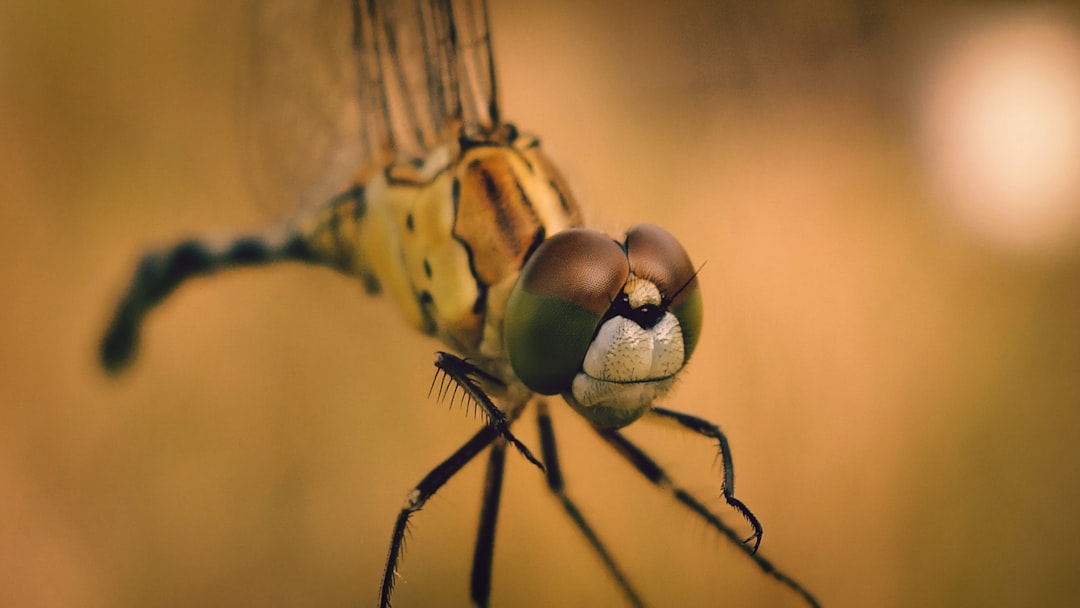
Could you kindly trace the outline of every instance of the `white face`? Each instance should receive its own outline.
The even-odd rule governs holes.
[[[675,375],[685,364],[685,353],[681,326],[677,318],[670,312],[665,312],[653,326],[646,327],[630,319],[620,316],[612,317],[601,325],[585,356],[580,373],[575,376],[567,400],[578,409],[586,411],[597,406],[619,411],[629,419],[636,419],[657,399],[665,395],[674,383]],[[661,296],[654,283],[644,280],[627,282],[627,295],[633,309],[644,305],[661,306]]]

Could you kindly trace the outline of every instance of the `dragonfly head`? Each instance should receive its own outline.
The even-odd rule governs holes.
[[[571,229],[555,234],[542,243],[525,264],[508,300],[504,325],[504,342],[515,373],[529,389],[545,395],[562,394],[570,405],[598,427],[621,427],[637,419],[670,389],[695,348],[702,326],[702,303],[695,270],[683,248],[673,236],[655,225],[634,225],[621,243],[593,229]]]

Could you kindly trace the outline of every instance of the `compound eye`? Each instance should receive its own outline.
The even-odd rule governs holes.
[[[641,224],[631,227],[626,236],[626,253],[632,273],[655,284],[660,292],[667,308],[678,320],[682,331],[685,355],[687,361],[696,345],[702,326],[702,311],[701,296],[694,267],[688,255],[679,242],[667,231],[655,225]]]
[[[629,276],[630,266],[622,246],[598,231],[586,229],[570,229],[554,235],[541,244],[526,263],[508,299],[503,331],[505,346],[515,373],[527,387],[540,394],[551,395],[568,391],[575,376],[579,372],[586,353],[599,325]]]
[[[674,302],[678,298],[684,298],[691,282],[696,289],[695,270],[688,255],[674,236],[658,226],[647,224],[640,224],[632,227],[627,233],[626,246],[631,272],[654,283],[667,300]]]

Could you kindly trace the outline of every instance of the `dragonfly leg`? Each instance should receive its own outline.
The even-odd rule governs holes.
[[[616,430],[593,427],[597,433],[644,476],[655,485],[669,492],[675,500],[701,518],[711,527],[730,540],[755,562],[760,569],[800,596],[810,606],[818,608],[820,605],[816,598],[799,583],[783,572],[779,570],[769,561],[744,542],[736,532],[711,511],[697,498],[681,487],[675,484],[659,464],[652,458]]]
[[[492,572],[495,532],[500,502],[506,455],[506,440],[501,438],[493,444],[489,454],[480,518],[473,560],[470,591],[474,605],[480,608],[489,606]]]
[[[397,569],[400,561],[409,519],[412,514],[422,509],[427,500],[432,496],[451,478],[480,452],[493,442],[500,435],[494,427],[485,426],[460,448],[431,471],[408,493],[405,504],[399,513],[394,526],[388,555],[380,587],[380,606],[386,608],[390,607],[390,599],[396,578]]]
[[[510,432],[510,421],[504,412],[498,408],[476,382],[475,377],[497,384],[503,384],[500,380],[485,372],[467,361],[449,353],[437,351],[435,365],[456,387],[461,389],[472,403],[479,405],[487,417],[489,426],[494,428],[530,462],[542,470],[544,466],[521,441]],[[452,389],[444,382],[439,385],[438,398],[443,400]],[[438,373],[432,385],[432,390],[439,378]],[[455,399],[456,391],[451,396],[451,400]]]
[[[762,537],[762,526],[756,517],[745,504],[734,496],[734,470],[730,447],[725,435],[717,425],[698,417],[654,406],[649,415],[671,420],[686,429],[717,441],[718,445],[718,454],[722,462],[723,476],[721,487],[722,494],[727,504],[740,513],[748,522],[753,530],[753,534],[742,542],[747,543],[753,540],[753,552],[758,550]]]
[[[546,402],[540,402],[538,409],[538,423],[542,454],[547,467],[546,474],[547,486],[560,501],[565,511],[585,537],[632,606],[641,607],[645,605],[609,552],[573,501],[567,494],[559,465],[554,431]]]

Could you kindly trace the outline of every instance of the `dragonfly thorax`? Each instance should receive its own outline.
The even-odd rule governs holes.
[[[397,160],[353,189],[357,194],[321,212],[302,226],[302,232],[321,259],[331,260],[337,269],[379,283],[409,324],[426,333],[440,338],[446,345],[469,358],[506,359],[501,332],[507,297],[525,260],[548,236],[581,224],[580,213],[558,173],[543,154],[536,139],[503,128],[487,138],[465,138],[436,147],[425,159]]]

